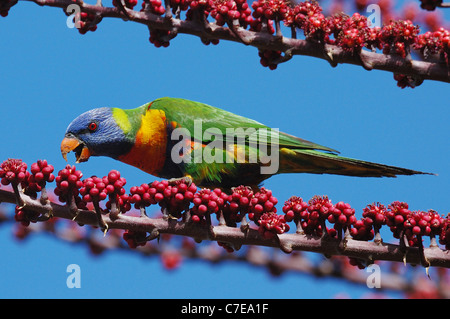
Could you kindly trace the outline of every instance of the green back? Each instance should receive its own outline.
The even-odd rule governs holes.
[[[263,139],[269,144],[275,142],[274,135],[278,132],[261,123],[206,104],[178,98],[171,98],[165,97],[153,101],[152,108],[156,109],[160,109],[164,111],[168,120],[177,122],[181,127],[186,128],[195,139],[200,140],[205,144],[213,140],[205,136],[196,136],[194,130],[194,120],[201,120],[202,126],[202,133],[208,130],[220,129],[224,135],[222,139],[225,139],[226,128],[237,129],[239,128],[243,130],[235,130],[236,136],[244,138],[248,141],[259,142]],[[278,138],[278,144],[280,148],[284,147],[294,149],[314,149],[332,152],[338,152],[330,148],[280,132]],[[248,128],[261,129],[255,134],[247,134],[252,131]]]

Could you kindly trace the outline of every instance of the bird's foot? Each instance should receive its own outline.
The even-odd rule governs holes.
[[[186,183],[189,187],[193,182],[193,180],[191,176],[190,175],[186,175],[186,176],[179,178],[172,178],[168,180],[169,185],[175,185],[180,183],[182,182]]]

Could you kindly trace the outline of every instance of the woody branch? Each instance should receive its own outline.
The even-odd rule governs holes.
[[[279,248],[285,252],[289,253],[293,251],[309,251],[323,254],[327,256],[340,255],[371,261],[382,260],[386,261],[405,262],[411,264],[421,264],[419,248],[411,247],[403,248],[399,245],[361,241],[348,238],[341,240],[330,238],[314,238],[308,235],[287,233],[279,235],[272,239],[266,239],[255,229],[251,228],[244,232],[239,228],[224,226],[213,226],[211,231],[207,228],[192,223],[164,218],[145,218],[121,214],[115,221],[104,215],[104,220],[109,229],[117,229],[130,230],[136,232],[142,232],[177,235],[191,237],[197,241],[210,240],[228,243],[236,247],[244,245],[253,245]],[[28,210],[37,212],[41,214],[48,214],[61,218],[72,220],[74,216],[67,206],[49,202],[45,204],[22,194],[25,206]],[[446,252],[437,247],[424,248],[424,253],[431,266],[450,268],[450,255]],[[76,220],[80,224],[98,226],[95,212],[86,210],[78,210]],[[16,199],[13,192],[0,190],[0,201],[16,204]]]
[[[169,41],[179,34],[190,34],[198,37],[206,44],[217,44],[219,40],[232,41],[255,47],[259,50],[262,64],[273,69],[280,63],[286,62],[296,55],[309,56],[325,60],[334,67],[340,64],[360,65],[367,70],[381,70],[394,73],[399,86],[416,86],[427,80],[450,82],[448,55],[450,51],[449,32],[443,29],[439,39],[426,33],[419,35],[419,29],[407,21],[394,21],[382,28],[369,28],[366,18],[356,14],[351,17],[342,15],[326,17],[321,14],[321,7],[312,2],[301,3],[295,7],[290,6],[283,0],[273,0],[268,8],[265,0],[253,2],[253,18],[249,15],[250,9],[245,1],[234,1],[231,8],[222,8],[221,0],[168,0],[163,4],[160,0],[144,1],[142,11],[132,10],[138,0],[115,0],[112,7],[105,7],[100,4],[92,5],[79,0],[27,0],[42,6],[58,7],[66,10],[70,4],[76,4],[84,15],[79,16],[81,26],[79,32],[95,31],[102,18],[118,18],[132,21],[146,25],[150,31],[150,41],[159,47],[169,45]],[[282,36],[280,22],[284,22],[291,30],[291,37]],[[3,1],[3,13],[15,4],[16,0]],[[305,34],[305,39],[297,39],[297,32],[300,28]],[[188,9],[189,18],[181,19],[180,12]],[[411,53],[418,52],[417,56],[424,59],[413,59]],[[214,14],[215,22],[210,22],[207,17]],[[254,14],[262,10],[263,14]]]
[[[450,221],[433,211],[423,212],[410,212],[406,203],[394,202],[387,208],[380,204],[367,205],[362,220],[357,220],[350,205],[342,202],[333,205],[327,197],[315,197],[307,203],[294,195],[283,206],[283,215],[276,214],[276,199],[269,190],[263,188],[255,194],[251,189],[241,186],[234,189],[230,196],[220,190],[198,189],[194,184],[188,185],[182,180],[173,185],[165,181],[131,187],[129,196],[123,187],[127,181],[114,169],[104,178],[93,177],[82,180],[82,173],[69,165],[59,171],[57,178],[52,173],[54,168],[45,161],[39,161],[31,166],[31,174],[27,169],[27,165],[19,160],[10,159],[2,163],[0,171],[1,185],[11,184],[12,190],[0,189],[0,202],[16,204],[16,220],[26,226],[33,222],[40,222],[56,217],[73,220],[80,224],[99,226],[105,231],[112,229],[125,229],[124,238],[132,249],[164,234],[171,234],[191,237],[197,241],[208,240],[216,241],[226,249],[232,251],[244,245],[275,247],[286,253],[297,251],[309,251],[323,254],[327,256],[340,255],[369,264],[377,260],[381,260],[420,264],[425,267],[436,266],[450,268],[450,255],[438,246],[435,236],[439,235],[439,242],[448,246]],[[381,225],[387,225],[399,240],[399,245],[383,243],[380,232]],[[160,218],[148,218],[145,208],[158,203],[165,215]],[[56,181],[55,193],[64,204],[59,204],[49,199],[46,189],[46,183]],[[131,209],[131,204],[141,211],[140,216],[132,216],[125,213]],[[430,236],[430,248],[424,248],[422,236]],[[292,220],[296,225],[297,233],[288,233]],[[218,225],[212,224],[211,214],[217,215]],[[105,208],[101,208],[100,203],[108,198]],[[252,228],[247,218],[259,228]],[[327,228],[326,222],[332,223],[334,228]],[[88,204],[92,204],[94,209],[88,209]]]

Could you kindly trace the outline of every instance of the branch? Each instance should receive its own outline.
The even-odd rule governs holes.
[[[215,265],[229,262],[246,264],[269,271],[271,275],[278,277],[286,273],[303,274],[321,279],[325,279],[331,277],[363,286],[367,286],[367,273],[356,268],[350,264],[348,258],[336,256],[330,259],[326,258],[320,258],[313,262],[307,254],[299,252],[287,255],[278,253],[256,246],[249,246],[245,249],[241,249],[238,253],[228,253],[212,242],[206,245],[197,245],[190,238],[177,236],[163,236],[158,243],[150,242],[136,249],[130,249],[126,242],[122,241],[122,232],[115,230],[109,231],[106,237],[101,237],[91,228],[84,230],[75,223],[64,219],[55,218],[47,223],[31,224],[28,228],[19,224],[15,227],[14,236],[19,240],[28,239],[31,234],[42,234],[75,244],[87,246],[92,254],[99,255],[112,250],[119,250],[128,254],[132,253],[147,257],[159,259],[165,269],[172,271],[179,268],[188,260],[198,260]],[[381,290],[403,291],[408,296],[442,298],[448,298],[450,291],[448,283],[449,270],[438,268],[431,274],[433,281],[426,279],[425,285],[421,278],[425,278],[424,273],[415,267],[403,268],[391,263],[377,263],[382,267]],[[0,224],[8,226],[15,220],[9,217],[5,211],[0,210]]]
[[[18,159],[9,159],[0,164],[0,181],[2,185],[12,185],[10,190],[0,189],[0,201],[16,205],[14,219],[25,227],[32,223],[48,221],[55,217],[76,221],[79,225],[89,225],[100,228],[104,233],[114,229],[124,229],[123,238],[131,248],[136,248],[165,234],[170,234],[193,238],[197,243],[205,240],[216,241],[229,252],[240,249],[244,245],[277,248],[288,254],[294,251],[307,251],[320,253],[326,256],[346,256],[350,258],[350,263],[361,268],[380,260],[419,264],[428,269],[432,266],[450,268],[450,253],[439,248],[436,238],[448,249],[450,245],[450,217],[444,218],[434,211],[409,211],[407,203],[393,202],[387,208],[379,203],[367,205],[360,220],[355,217],[355,211],[349,204],[342,202],[334,204],[325,196],[316,196],[307,202],[294,195],[286,201],[282,209],[284,215],[278,215],[276,207],[278,201],[269,190],[263,187],[256,192],[249,187],[243,186],[235,187],[228,194],[218,188],[211,190],[206,188],[200,189],[188,178],[158,181],[131,187],[128,194],[124,188],[127,180],[115,169],[102,178],[94,176],[82,180],[83,173],[69,164],[55,176],[53,166],[41,159],[32,164],[29,172],[27,164]],[[399,245],[383,243],[380,231],[383,225],[387,225],[399,241]],[[160,205],[163,216],[159,218],[149,218],[145,208],[156,204]],[[58,204],[46,190],[47,183],[57,182],[54,193],[63,204]],[[127,214],[132,205],[140,212],[139,217]],[[430,236],[430,247],[425,248],[422,241],[423,236]],[[289,233],[289,222],[295,222],[296,233]],[[211,214],[216,216],[218,223],[213,223]]]
[[[151,233],[156,230],[161,234],[170,234],[191,237],[197,241],[210,240],[227,243],[233,247],[248,245],[275,247],[287,252],[298,251],[307,251],[319,253],[329,256],[338,255],[373,261],[380,260],[402,262],[413,264],[421,264],[421,258],[419,248],[409,247],[405,250],[399,245],[361,241],[348,238],[344,240],[329,238],[315,238],[307,235],[286,233],[272,239],[266,239],[255,229],[251,228],[244,232],[240,228],[225,226],[212,226],[212,233],[207,227],[203,227],[191,222],[162,218],[155,218],[128,216],[120,213],[116,220],[111,220],[108,216],[104,216],[104,222],[108,225],[108,229],[121,229],[136,232],[146,232]],[[27,210],[56,217],[72,220],[74,215],[67,206],[49,202],[45,204],[26,195],[21,195]],[[424,254],[431,266],[450,268],[450,253],[434,247],[424,249]],[[88,210],[78,210],[76,217],[76,222],[85,225],[98,226],[96,212]],[[0,201],[9,203],[16,204],[16,198],[14,192],[0,189]]]
[[[82,18],[84,29],[80,29],[81,33],[96,30],[96,24],[103,18],[117,18],[133,21],[147,26],[151,30],[158,30],[150,40],[157,46],[167,46],[171,38],[170,33],[176,30],[175,34],[189,34],[201,38],[204,43],[209,44],[212,40],[215,44],[219,39],[241,43],[255,47],[260,51],[277,52],[286,52],[285,58],[274,57],[273,61],[260,62],[274,69],[278,63],[288,61],[293,55],[300,55],[313,57],[325,60],[334,66],[338,64],[350,64],[362,66],[367,70],[381,70],[412,77],[417,80],[413,81],[409,80],[412,84],[401,85],[399,80],[399,86],[416,86],[426,79],[450,83],[450,69],[448,63],[448,48],[443,44],[439,44],[443,59],[431,61],[414,60],[397,50],[399,46],[408,50],[421,35],[415,34],[412,38],[403,34],[402,28],[409,25],[397,24],[396,27],[400,26],[397,35],[391,35],[383,38],[384,29],[378,30],[377,40],[368,37],[370,33],[372,37],[374,30],[367,27],[360,29],[358,34],[350,36],[351,41],[345,38],[345,26],[340,33],[336,26],[331,27],[335,34],[339,34],[335,40],[329,40],[329,31],[321,31],[334,20],[334,16],[327,18],[319,15],[322,24],[318,29],[311,30],[304,20],[299,25],[289,20],[298,19],[295,14],[297,7],[287,9],[289,14],[279,15],[274,15],[273,20],[253,19],[250,30],[245,29],[249,23],[234,19],[233,23],[229,23],[230,27],[223,26],[224,22],[219,23],[223,17],[216,13],[216,23],[211,23],[204,16],[203,9],[190,10],[197,14],[193,18],[184,20],[171,16],[162,17],[169,7],[153,7],[147,4],[150,8],[138,12],[127,7],[106,7],[88,4],[80,0],[20,0],[34,2],[41,6],[59,7],[65,9],[71,4],[77,4],[88,16]],[[291,30],[302,27],[307,39],[299,39],[282,36],[279,26],[280,19],[291,26]],[[342,16],[347,22],[349,30],[357,30],[354,22],[361,17],[356,13],[353,17]],[[377,46],[384,49],[385,54],[368,51],[362,48],[373,50]],[[431,43],[426,43],[416,49],[423,51],[427,47],[431,47]],[[272,21],[276,21],[277,31],[275,35],[269,29],[273,29]],[[283,0],[278,0],[281,6],[287,6]],[[368,43],[373,40],[378,41],[376,45]],[[218,11],[214,6],[207,9]],[[263,28],[255,32],[254,28]],[[242,17],[244,11],[239,11]],[[235,25],[239,21],[241,25]],[[265,4],[263,0],[259,3]]]

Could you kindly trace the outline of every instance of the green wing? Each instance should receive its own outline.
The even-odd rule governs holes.
[[[339,153],[336,150],[284,133],[276,131],[261,123],[206,104],[183,99],[164,97],[156,100],[152,102],[151,108],[163,110],[166,114],[167,120],[176,122],[179,126],[187,129],[193,137],[201,141],[206,144],[213,140],[203,136],[199,137],[195,136],[194,125],[194,120],[201,120],[202,126],[202,133],[209,129],[212,130],[218,129],[224,134],[222,138],[226,141],[226,128],[234,129],[235,136],[250,142],[265,142],[268,144],[278,143],[279,148],[285,147],[295,149],[300,149],[321,150],[335,153]],[[251,134],[253,128],[256,132]],[[277,134],[276,139],[274,134]]]

